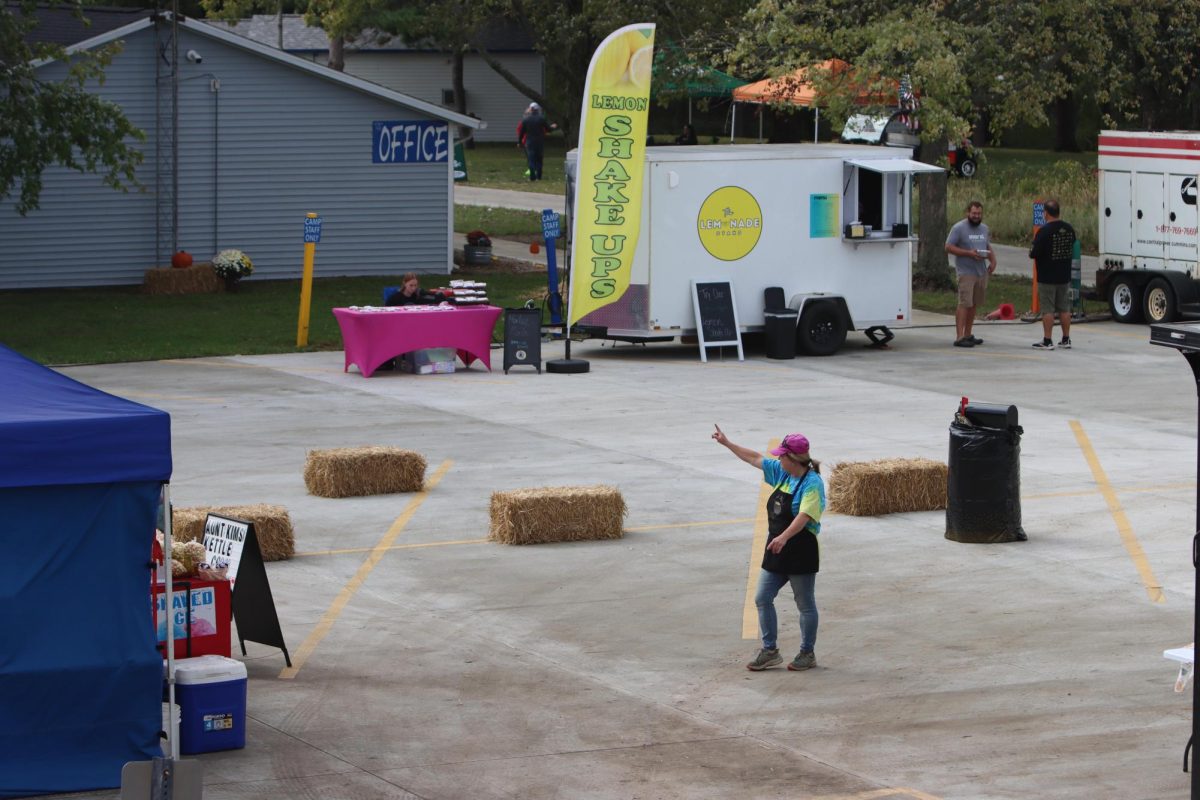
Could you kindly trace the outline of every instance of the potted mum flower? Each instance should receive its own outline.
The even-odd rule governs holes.
[[[227,291],[234,291],[240,279],[253,273],[253,264],[250,258],[240,250],[228,249],[219,252],[212,260],[212,266],[216,275],[224,280]]]
[[[464,248],[464,259],[467,264],[474,264],[481,265],[490,264],[492,259],[491,240],[486,232],[479,230],[472,230],[466,234],[466,244]]]

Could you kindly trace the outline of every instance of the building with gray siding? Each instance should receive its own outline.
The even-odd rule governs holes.
[[[477,129],[479,121],[196,21],[181,19],[178,24],[178,246],[204,261],[225,247],[244,250],[255,262],[254,279],[298,278],[302,271],[304,214],[318,212],[324,223],[316,258],[316,276],[374,275],[393,276],[408,271],[448,274],[453,264],[453,146],[458,124]],[[171,249],[156,253],[157,186],[163,159],[156,157],[156,58],[166,35],[149,19],[143,19],[74,46],[70,52],[121,40],[124,49],[106,70],[106,81],[90,90],[120,106],[131,122],[146,133],[138,190],[120,194],[104,185],[99,177],[53,166],[45,171],[40,208],[21,218],[10,201],[0,202],[0,289],[137,284],[148,268],[165,265]],[[444,137],[425,162],[382,161],[374,155],[373,129],[381,122],[423,123],[423,129]],[[38,68],[47,81],[62,77],[66,66],[53,61]],[[201,56],[199,64],[184,57],[190,49]]]

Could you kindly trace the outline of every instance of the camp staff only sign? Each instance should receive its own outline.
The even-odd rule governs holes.
[[[568,326],[595,310],[619,300],[629,286],[632,261],[639,233],[655,25],[645,23],[626,26],[609,35],[594,53],[585,85],[585,101],[580,123],[573,237],[571,289]]]

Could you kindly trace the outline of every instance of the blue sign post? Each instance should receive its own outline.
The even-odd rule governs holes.
[[[304,221],[304,243],[319,243],[321,238],[321,232],[322,218],[318,217],[312,218],[307,217]]]
[[[560,235],[560,225],[561,215],[551,209],[545,209],[542,213],[542,220],[543,234],[547,250],[547,270],[549,293],[548,291],[551,317],[551,324],[559,325],[563,322],[561,312],[562,299],[558,289],[558,281],[556,257],[556,240]]]

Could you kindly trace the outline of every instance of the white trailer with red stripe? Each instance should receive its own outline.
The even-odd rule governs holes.
[[[1200,174],[1200,132],[1143,132],[1103,131],[1099,138],[1099,242],[1101,268],[1097,273],[1097,293],[1108,300],[1114,319],[1123,322],[1171,322],[1185,314],[1200,314],[1200,253],[1198,243],[1197,179]]]

